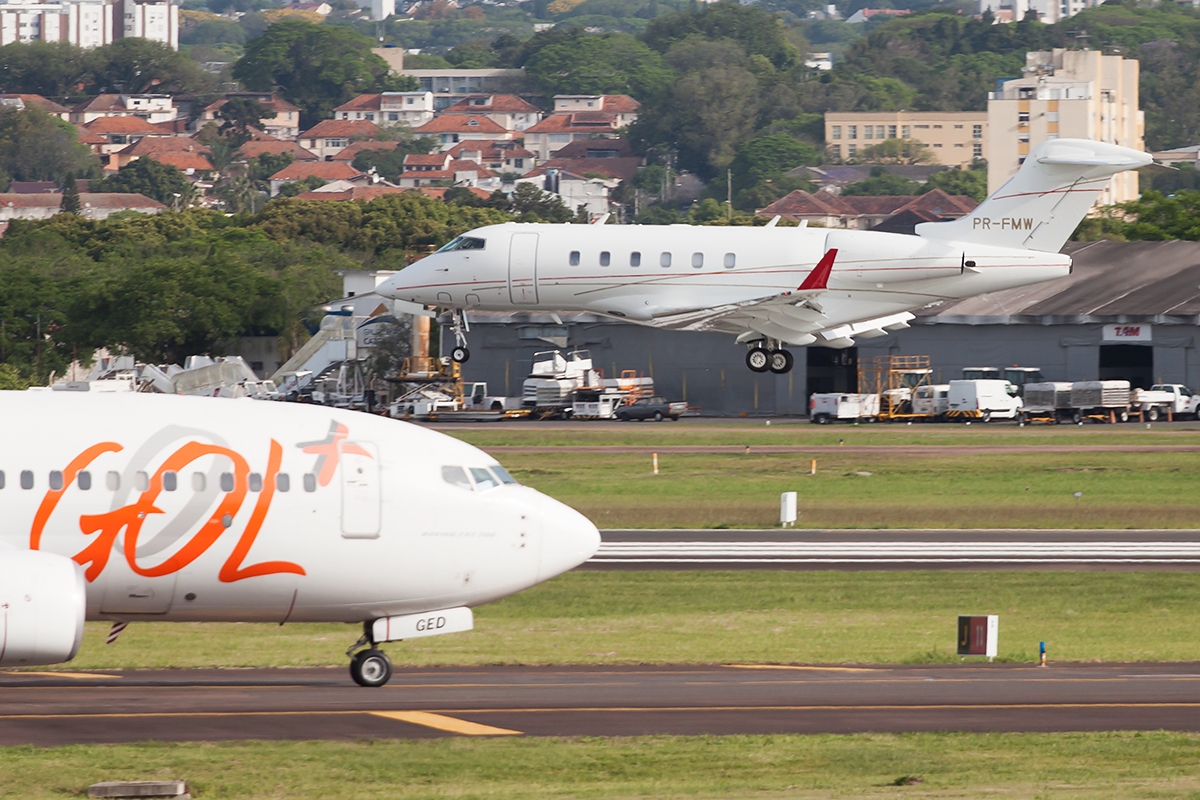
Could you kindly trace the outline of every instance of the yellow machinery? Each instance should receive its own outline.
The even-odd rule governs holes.
[[[926,355],[888,355],[874,357],[866,364],[859,362],[858,391],[862,393],[874,393],[880,395],[878,420],[913,419],[925,419],[931,415],[914,413],[912,398],[917,387],[932,384],[932,373],[930,357]]]

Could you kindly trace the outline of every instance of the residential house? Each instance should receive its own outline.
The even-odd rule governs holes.
[[[322,16],[327,16],[332,13],[333,9],[329,3],[325,2],[292,2],[285,6],[286,9],[296,11],[304,11],[318,14]]]
[[[597,111],[575,111],[577,112],[554,113],[524,132],[525,147],[534,152],[540,160],[544,161],[550,158],[559,150],[572,142],[579,140],[607,138],[617,138],[619,130],[624,127],[620,121],[621,115],[615,112]]]
[[[208,122],[217,120],[217,112],[228,101],[235,98],[243,98],[255,101],[272,113],[262,119],[262,130],[267,134],[278,139],[293,140],[299,135],[299,125],[300,111],[298,107],[273,92],[237,92],[226,94],[203,109],[198,122],[198,127],[202,127]]]
[[[445,153],[456,159],[473,161],[497,172],[524,174],[538,165],[536,155],[514,141],[497,141],[470,140],[459,143]]]
[[[338,201],[359,200],[368,202],[382,196],[402,193],[410,190],[388,184],[388,185],[352,186],[345,188],[340,188],[336,191],[331,191],[329,186],[297,195],[297,199],[323,201]]]
[[[363,141],[352,142],[329,159],[333,161],[343,161],[349,163],[354,161],[358,154],[364,151],[392,151],[396,149],[399,143],[397,142],[367,140]]]
[[[467,97],[443,110],[442,114],[483,114],[506,130],[517,132],[523,131],[538,123],[544,116],[539,108],[518,96],[510,94],[493,94]]]
[[[161,131],[154,125],[141,118],[140,117],[99,117],[83,126],[84,130],[92,136],[104,138],[105,143],[98,145],[97,152],[104,158],[145,137],[162,137]]]
[[[411,154],[405,157],[405,168],[397,182],[403,188],[417,188],[439,183],[470,187],[499,188],[499,176],[486,167],[474,161],[455,159],[448,152],[432,155]]]
[[[924,221],[957,219],[971,212],[979,203],[966,196],[951,196],[939,188],[918,196],[841,196],[822,190],[815,193],[797,190],[757,211],[756,216],[767,217],[779,216],[794,221],[803,221],[830,228],[871,229],[906,211],[929,218]]]
[[[31,107],[40,109],[65,121],[69,121],[71,113],[69,109],[38,94],[10,94],[0,93],[0,107],[8,107],[23,110]]]
[[[433,93],[435,110],[440,111],[456,103],[465,96],[510,91],[524,83],[525,74],[523,69],[449,69],[394,70],[400,74],[413,77],[418,81],[419,89]]]
[[[383,127],[400,124],[406,124],[411,127],[417,127],[431,120],[435,115],[433,94],[427,91],[422,92],[389,92],[359,95],[348,102],[334,109],[334,119],[357,121],[363,120],[372,122]]]
[[[631,158],[635,157],[631,147],[626,139],[609,139],[584,139],[570,143],[555,151],[554,158],[614,159],[619,158]]]
[[[300,134],[299,139],[301,146],[313,153],[322,160],[327,160],[356,140],[374,139],[381,133],[381,129],[375,123],[363,120],[358,121],[346,120],[323,120],[312,128]]]
[[[608,176],[598,173],[585,174],[565,166],[561,162],[549,161],[538,166],[519,179],[517,183],[530,183],[547,192],[559,196],[566,207],[575,213],[582,205],[591,219],[610,212],[609,201],[611,193],[620,184],[621,178]]]
[[[211,161],[212,150],[195,139],[175,137],[145,137],[110,155],[107,169],[116,170],[142,157],[147,157],[164,164],[175,166],[190,175],[200,172],[216,171]]]
[[[486,116],[465,114],[444,114],[436,117],[413,131],[415,135],[435,138],[438,142],[441,150],[445,151],[450,149],[460,142],[470,140],[512,140],[513,134]]]
[[[102,94],[78,104],[70,110],[70,121],[77,125],[84,125],[102,117],[136,117],[152,124],[173,121],[178,117],[178,112],[171,95],[149,94]]]
[[[94,220],[102,220],[113,214],[123,211],[134,211],[146,214],[158,214],[167,208],[162,204],[139,193],[80,193],[80,216]],[[62,195],[45,193],[27,194],[3,193],[0,197],[0,223],[16,219],[46,219],[60,212]]]
[[[271,197],[277,195],[283,184],[304,180],[310,177],[317,177],[327,182],[339,180],[360,180],[368,177],[366,173],[361,172],[345,162],[327,162],[323,161],[303,162],[296,161],[290,164],[274,174],[269,179]]]
[[[628,95],[557,95],[553,98],[555,114],[576,112],[597,111],[616,114],[617,127],[626,127],[636,121],[640,107],[639,103]]]

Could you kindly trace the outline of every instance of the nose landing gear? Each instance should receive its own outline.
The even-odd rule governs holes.
[[[451,357],[454,362],[461,363],[467,362],[470,357],[470,352],[467,346],[466,334],[469,330],[469,325],[463,309],[455,309],[452,315],[452,330],[455,337],[456,345],[451,352]]]
[[[794,365],[794,358],[790,352],[779,347],[779,342],[770,339],[756,341],[748,352],[746,358],[746,363],[749,369],[758,373],[763,373],[769,371],[776,374],[785,374],[791,371]]]
[[[372,623],[365,621],[363,634],[355,644],[347,651],[347,655],[351,656],[350,675],[357,684],[364,687],[376,687],[385,685],[392,677],[392,665],[386,653],[376,647],[370,632]]]

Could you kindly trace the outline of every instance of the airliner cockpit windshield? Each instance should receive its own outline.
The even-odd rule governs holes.
[[[485,248],[486,240],[481,238],[465,236],[459,236],[449,242],[436,252],[448,252],[458,250],[481,250]]]

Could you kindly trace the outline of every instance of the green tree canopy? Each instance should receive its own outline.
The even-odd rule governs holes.
[[[214,91],[216,87],[216,78],[202,69],[199,64],[166,44],[141,38],[121,38],[109,44],[86,51],[85,59],[91,79],[93,92],[143,93],[148,92],[179,94],[189,93],[202,94]]]
[[[383,59],[371,52],[372,41],[347,27],[315,24],[292,18],[272,24],[262,35],[247,44],[244,56],[233,65],[233,76],[253,91],[268,91],[278,86],[284,97],[301,108],[301,125],[307,127],[332,116],[333,108],[364,92],[390,90],[415,89],[415,82],[411,78],[389,75],[389,67]]]
[[[560,32],[554,30],[534,37],[530,44],[532,52],[525,64],[526,72],[536,80],[548,94],[599,94],[622,93],[642,99],[667,90],[673,76],[671,70],[664,65],[660,56],[632,35],[624,33],[588,34],[578,29],[571,29]]]
[[[93,191],[104,192],[139,193],[158,201],[171,208],[183,209],[189,205],[194,195],[194,186],[178,168],[163,164],[150,158],[142,157],[119,169],[117,173],[92,184]]]
[[[789,40],[782,22],[775,16],[755,6],[743,6],[735,3],[720,2],[710,4],[696,10],[662,16],[650,22],[642,38],[654,50],[664,54],[677,42],[693,37],[711,40],[727,39],[738,43],[747,55],[762,55],[776,69],[787,69],[802,61],[803,54]]]
[[[933,174],[925,184],[921,193],[939,188],[951,195],[966,195],[981,203],[987,196],[987,172],[985,167],[980,169],[954,169],[942,170]]]
[[[9,106],[0,108],[0,173],[20,181],[52,181],[61,184],[67,176],[90,177],[100,174],[100,161],[88,148],[78,142],[76,129],[68,123],[37,108],[29,107],[23,110]]]

